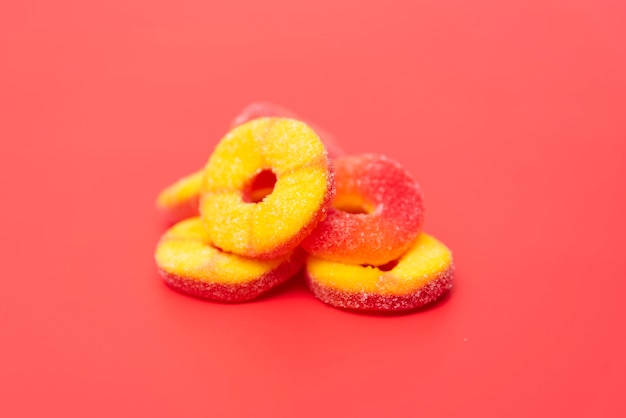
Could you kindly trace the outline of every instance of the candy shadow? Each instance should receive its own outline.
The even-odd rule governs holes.
[[[456,290],[453,288],[447,291],[434,301],[422,306],[413,309],[398,311],[386,311],[364,310],[336,307],[325,303],[314,296],[313,292],[309,288],[306,279],[304,269],[300,269],[293,277],[252,300],[231,302],[215,300],[203,298],[184,292],[177,288],[173,287],[166,282],[157,274],[158,278],[168,290],[197,301],[228,306],[232,306],[261,303],[266,303],[277,298],[302,297],[306,297],[314,299],[322,306],[319,307],[332,309],[359,316],[382,317],[400,317],[418,314],[439,309],[445,306],[449,301]]]
[[[177,287],[173,286],[159,274],[156,274],[157,278],[168,291],[174,292],[179,295],[198,301],[203,302],[222,305],[232,305],[230,306],[240,305],[260,303],[264,303],[268,300],[282,297],[310,295],[312,297],[314,296],[309,290],[306,282],[303,268],[285,282],[278,285],[259,296],[251,300],[233,301],[218,300],[201,297],[185,291]]]
[[[249,301],[249,303],[254,303],[276,298],[307,294],[313,297],[313,295],[308,288],[305,277],[304,269],[301,269],[293,276],[285,282],[271,289],[254,300]]]
[[[412,309],[397,311],[386,311],[364,310],[336,307],[330,305],[326,305],[330,308],[342,311],[346,313],[359,316],[392,317],[400,317],[414,315],[439,309],[446,305],[449,301],[454,291],[454,288],[447,291],[435,300],[422,306]]]
[[[262,301],[280,297],[306,297],[314,299],[324,307],[345,312],[346,313],[360,316],[389,317],[399,317],[419,314],[443,308],[449,301],[452,297],[455,291],[454,287],[448,290],[435,300],[422,306],[411,309],[399,311],[386,311],[364,310],[336,307],[325,303],[317,298],[309,288],[304,269],[302,269],[294,276],[286,282],[272,289],[254,300],[249,301],[246,303],[264,302]]]

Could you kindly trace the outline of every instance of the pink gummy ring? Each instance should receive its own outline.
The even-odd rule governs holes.
[[[309,254],[326,259],[343,263],[371,265],[383,265],[396,259],[404,253],[419,234],[423,223],[423,206],[421,189],[408,171],[397,162],[384,155],[373,154],[340,157],[334,160],[335,170],[336,192],[331,208],[325,220],[302,242],[302,246]]]

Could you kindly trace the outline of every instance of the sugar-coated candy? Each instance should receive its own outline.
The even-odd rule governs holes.
[[[332,166],[324,146],[314,131],[303,122],[286,118],[259,118],[238,126],[232,130],[218,143],[205,168],[201,194],[200,211],[203,222],[211,241],[222,250],[249,257],[268,259],[279,257],[293,250],[325,217],[334,193],[334,178]],[[258,189],[272,191],[260,200],[254,194]]]
[[[157,206],[165,215],[167,223],[172,224],[180,220],[199,215],[199,201],[203,170],[199,170],[191,174],[185,176],[161,191],[157,199]],[[279,105],[269,102],[253,102],[243,108],[231,123],[231,129],[237,126],[261,117],[282,117],[303,120],[313,129],[323,142],[331,159],[346,154],[330,133],[317,125],[299,117],[292,111]]]
[[[300,116],[291,110],[271,102],[263,101],[251,103],[242,109],[232,123],[232,127],[245,123],[251,120],[263,117],[281,117],[300,120],[306,123],[314,130],[327,149],[330,158],[336,158],[344,155],[345,153],[341,146],[338,144],[333,135],[318,125]]]
[[[387,265],[379,267],[340,263],[309,255],[306,264],[306,273],[309,286],[317,298],[330,305],[341,308],[370,311],[400,311],[414,309],[434,301],[451,288],[454,275],[454,266],[451,252],[446,246],[435,238],[425,233],[421,233],[404,254]]]
[[[174,289],[197,297],[224,302],[239,302],[253,299],[287,280],[301,268],[305,254],[299,249],[274,260],[257,260],[223,252],[212,245],[200,219],[196,217],[184,220],[173,226],[163,235],[156,248],[155,257],[158,269],[165,282]]]
[[[344,263],[379,265],[384,264],[400,256],[405,251],[421,230],[423,219],[422,193],[418,184],[406,169],[397,162],[383,155],[377,154],[365,154],[334,159],[336,187],[335,197],[327,217],[302,243],[304,249],[315,256]]]
[[[203,171],[198,171],[180,179],[160,192],[157,198],[157,206],[165,215],[168,223],[173,224],[181,220],[199,215],[199,205],[200,191],[202,183]]]

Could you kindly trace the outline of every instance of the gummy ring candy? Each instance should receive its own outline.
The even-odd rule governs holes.
[[[344,155],[344,151],[331,134],[316,124],[300,117],[295,112],[271,102],[253,102],[242,109],[232,123],[233,127],[247,122],[254,119],[264,117],[280,117],[294,119],[303,121],[309,125],[316,133],[324,144],[330,157],[335,158]]]
[[[334,160],[336,184],[336,194],[327,218],[302,242],[302,247],[312,255],[343,263],[356,264],[381,265],[399,257],[417,236],[421,230],[423,219],[422,194],[418,184],[400,164],[383,155],[373,154],[365,154],[356,156],[347,156]]]
[[[212,154],[205,168],[200,207],[201,217],[211,241],[222,250],[249,257],[269,259],[283,255],[293,250],[325,216],[334,194],[334,178],[331,164],[324,146],[312,129],[300,121],[283,118],[259,118],[236,127],[221,140]],[[256,190],[272,191],[260,200],[251,193]]]
[[[253,299],[257,297],[293,276],[302,266],[304,259],[304,252],[299,249],[293,253],[274,260],[256,260],[222,252],[213,246],[208,238],[200,218],[194,217],[180,222],[169,229],[162,237],[157,246],[155,257],[160,274],[169,286],[181,292],[205,299],[227,302],[238,302]]]
[[[445,245],[430,235],[421,233],[406,253],[392,263],[379,267],[355,265],[340,263],[309,255],[306,264],[307,279],[310,288],[317,298],[330,305],[341,308],[375,311],[399,311],[413,309],[434,301],[452,287],[454,268],[451,252]]]
[[[202,180],[203,170],[199,170],[180,179],[173,184],[162,190],[157,199],[157,207],[166,215],[167,223],[172,224],[180,220],[199,215],[198,206]],[[294,112],[275,104],[268,102],[253,102],[242,109],[231,124],[231,128],[261,117],[283,117],[301,120]],[[329,157],[334,158],[345,154],[332,135],[322,128],[307,121],[306,123],[315,131],[326,147]]]
[[[172,224],[184,219],[197,216],[199,215],[198,208],[203,175],[203,171],[198,171],[182,178],[173,184],[167,187],[160,192],[157,198],[157,207],[167,215],[168,222]]]

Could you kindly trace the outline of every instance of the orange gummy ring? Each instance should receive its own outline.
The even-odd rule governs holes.
[[[422,194],[418,184],[400,164],[383,155],[375,154],[340,157],[334,160],[334,165],[336,184],[336,194],[327,218],[302,242],[302,247],[308,252],[316,256],[335,261],[352,264],[382,265],[400,256],[420,233],[423,222]]]
[[[200,218],[194,217],[180,222],[169,229],[162,237],[157,246],[155,253],[156,264],[163,279],[170,287],[187,294],[202,298],[225,302],[238,302],[253,299],[290,278],[300,269],[303,263],[304,253],[300,250],[273,260],[256,260],[222,252],[213,246],[208,238]]]
[[[268,259],[280,256],[293,250],[325,216],[334,194],[334,178],[331,164],[324,146],[314,131],[303,122],[285,118],[259,118],[238,126],[231,131],[220,141],[205,167],[200,207],[201,216],[208,235],[213,243],[222,250],[250,257]]]
[[[430,235],[421,233],[405,254],[389,265],[378,267],[347,264],[332,261],[309,255],[306,264],[307,279],[309,286],[316,297],[326,303],[340,308],[375,311],[399,311],[413,309],[434,301],[452,287],[454,268],[451,252],[445,245]]]

